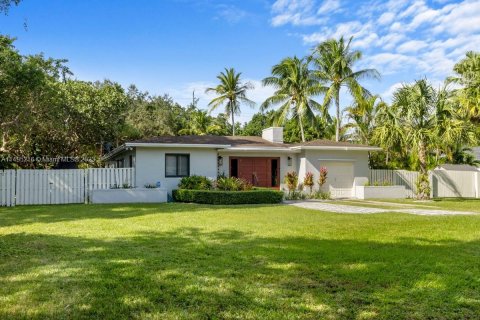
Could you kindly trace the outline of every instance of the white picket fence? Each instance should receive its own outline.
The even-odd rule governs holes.
[[[433,170],[429,172],[429,176],[431,189],[431,197],[453,197],[480,198],[480,172],[466,171],[443,170]],[[416,184],[420,172],[403,170],[387,170],[377,169],[375,170],[370,170],[369,180],[371,184],[377,184],[381,185],[385,182],[392,185],[398,185],[405,186],[408,197],[415,197],[416,193]]]
[[[116,187],[130,187],[135,186],[135,172],[133,168],[102,168],[100,169],[84,169],[50,170],[10,170],[0,171],[0,206],[28,205],[39,204],[55,204],[84,203],[88,201],[89,191],[97,189],[108,189]]]

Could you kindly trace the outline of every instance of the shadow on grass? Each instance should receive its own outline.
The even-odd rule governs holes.
[[[169,319],[188,318],[197,319],[226,318],[280,319],[285,318],[320,319],[324,318],[345,319],[369,318],[410,319],[475,319],[480,313],[480,242],[435,241],[406,238],[394,243],[347,240],[326,240],[300,237],[286,238],[264,238],[233,230],[206,232],[196,228],[187,228],[165,233],[145,233],[131,238],[103,241],[92,239],[49,235],[11,234],[0,237],[0,319],[83,318],[114,319],[149,318]]]
[[[62,205],[49,205],[19,206],[11,208],[0,207],[0,227],[29,224],[34,223],[52,223],[88,219],[120,219],[153,214],[184,213],[200,213],[204,211],[211,212],[217,210],[236,210],[255,207],[271,207],[279,205],[236,205],[232,206],[218,205],[205,205],[182,203],[168,203],[164,204],[127,204],[105,205],[82,204]]]

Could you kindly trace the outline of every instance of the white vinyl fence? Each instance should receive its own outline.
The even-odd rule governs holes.
[[[440,170],[430,170],[429,175],[432,197],[453,197],[480,198],[480,172],[468,171]],[[378,169],[376,170],[370,170],[369,178],[370,184],[377,184],[381,185],[386,182],[391,185],[400,185],[406,187],[408,197],[415,197],[416,193],[416,183],[420,174],[416,171],[398,170],[388,170]]]
[[[15,205],[15,170],[9,170],[1,171],[0,169],[0,206],[11,206]]]
[[[434,170],[431,174],[432,197],[461,197],[476,198],[480,197],[479,193],[478,184],[480,172],[443,170]]]
[[[10,170],[0,171],[0,206],[28,205],[41,204],[55,204],[84,203],[88,201],[89,190],[98,189],[105,189],[135,186],[135,173],[133,168],[103,168],[101,169],[84,169],[50,170]]]

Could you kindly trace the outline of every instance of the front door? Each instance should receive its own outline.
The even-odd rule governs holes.
[[[276,187],[280,184],[278,183],[279,169],[279,158],[255,157],[239,157],[239,158],[230,158],[230,175],[243,179],[251,183],[252,185],[260,187]]]

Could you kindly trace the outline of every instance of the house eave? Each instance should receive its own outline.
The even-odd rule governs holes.
[[[116,155],[126,150],[129,150],[129,148],[124,144],[120,146],[111,151],[105,155],[100,159],[103,161],[107,161]]]
[[[220,150],[219,151],[223,153],[244,152],[264,152],[283,153],[298,153],[301,151],[299,150],[293,150],[290,148],[274,147],[232,147]]]
[[[232,145],[218,144],[191,144],[171,143],[126,143],[125,145],[128,147],[132,147],[153,148],[198,148],[217,149],[221,149],[228,148]]]
[[[365,147],[345,146],[297,146],[295,147],[291,147],[292,150],[319,150],[340,151],[381,151],[382,149],[383,148],[375,147]]]

